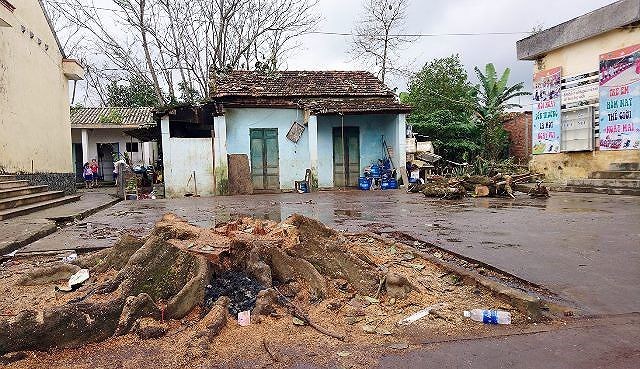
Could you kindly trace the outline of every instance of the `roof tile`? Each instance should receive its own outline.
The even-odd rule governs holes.
[[[232,96],[276,97],[316,97],[339,96],[394,96],[393,92],[383,83],[370,72],[360,71],[281,71],[271,74],[253,71],[233,71],[226,74],[219,76],[213,81],[212,98]]]
[[[71,125],[112,125],[116,126],[154,124],[153,107],[99,107],[97,108],[72,108],[70,113],[71,121]],[[105,118],[112,114],[117,117],[117,121],[109,121]]]

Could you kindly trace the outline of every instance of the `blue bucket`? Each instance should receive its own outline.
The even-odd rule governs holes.
[[[369,190],[371,186],[371,182],[370,178],[364,177],[359,177],[359,189],[364,190]]]
[[[303,182],[299,184],[299,189],[304,193],[309,193],[309,190],[306,182]]]
[[[379,178],[381,175],[381,170],[380,166],[376,165],[372,165],[371,168],[371,176],[377,178]]]
[[[382,190],[393,189],[397,189],[398,187],[398,183],[396,179],[394,178],[388,178],[390,179],[385,179],[381,181],[381,188]]]

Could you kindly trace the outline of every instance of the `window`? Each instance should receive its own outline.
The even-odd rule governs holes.
[[[138,152],[138,142],[127,142],[126,145],[126,151],[129,152]]]

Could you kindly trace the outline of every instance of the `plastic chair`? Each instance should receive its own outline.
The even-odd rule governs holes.
[[[307,168],[305,172],[305,176],[304,180],[300,181],[294,181],[294,187],[297,192],[302,193],[309,193],[311,189],[311,170]]]

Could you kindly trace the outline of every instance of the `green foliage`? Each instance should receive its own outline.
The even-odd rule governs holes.
[[[510,68],[506,69],[499,78],[493,64],[489,63],[485,67],[484,73],[476,66],[475,71],[480,82],[474,89],[473,94],[475,101],[475,117],[480,127],[481,139],[483,146],[482,156],[494,162],[505,157],[506,150],[508,147],[508,135],[503,127],[504,115],[508,109],[522,106],[509,102],[512,98],[531,94],[521,90],[525,87],[522,82],[516,84],[512,86],[508,86],[508,81],[510,73]]]
[[[473,105],[469,99],[473,90],[473,86],[468,80],[467,74],[458,55],[453,55],[448,57],[435,59],[428,63],[415,75],[410,80],[408,93],[404,94],[404,102],[412,105],[417,112],[425,113],[446,110],[457,116],[471,115]]]
[[[105,114],[101,114],[98,118],[100,123],[103,124],[121,124],[124,118],[122,114],[119,110],[113,109],[109,109],[109,111]]]
[[[473,95],[473,88],[458,55],[454,55],[445,58],[435,59],[428,63],[410,80],[408,92],[400,95],[401,102],[412,105],[413,109],[407,120],[413,127],[414,132],[428,137],[433,143],[437,153],[446,159],[454,161],[468,160],[480,151],[479,131],[473,119],[473,103],[470,99]]]
[[[153,86],[142,78],[134,76],[128,79],[129,85],[118,85],[117,81],[112,81],[107,87],[107,103],[109,106],[124,107],[140,107],[157,106],[160,102],[155,93]]]

